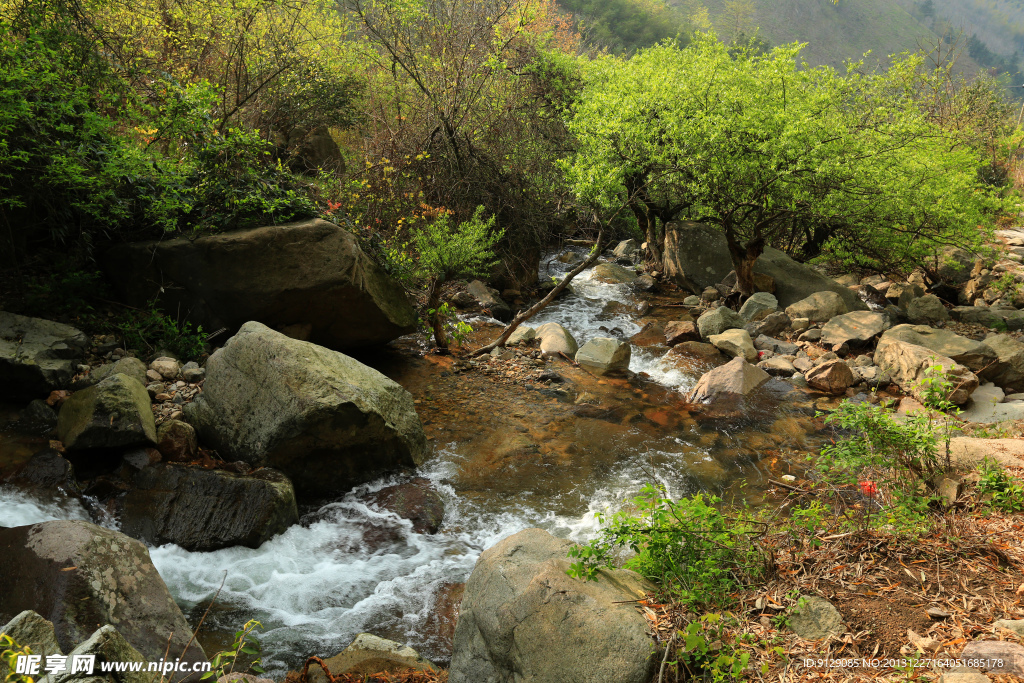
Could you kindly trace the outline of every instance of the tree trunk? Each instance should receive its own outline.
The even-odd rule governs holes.
[[[478,356],[489,352],[495,348],[503,346],[518,326],[541,311],[565,289],[575,276],[592,264],[602,252],[605,228],[602,226],[593,249],[589,256],[575,268],[571,271],[539,302],[527,310],[518,314],[495,341],[474,351],[471,356]]]
[[[737,276],[737,288],[744,300],[755,292],[753,267],[757,260],[764,250],[764,237],[758,237],[749,241],[744,246],[739,242],[731,228],[726,227],[725,231],[732,264]]]
[[[428,315],[434,338],[437,351],[442,354],[447,354],[449,350],[440,313],[440,295],[442,282],[436,278],[431,280],[428,290]]]

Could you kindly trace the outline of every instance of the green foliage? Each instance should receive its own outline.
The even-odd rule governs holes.
[[[439,320],[443,328],[446,339],[451,339],[457,344],[461,344],[473,330],[472,326],[458,318],[458,311],[448,303],[444,302],[437,308],[427,308],[426,317],[422,322],[423,332],[426,338],[433,334],[432,321]]]
[[[4,679],[4,683],[33,683],[33,678],[28,675],[16,673],[16,664],[18,656],[26,656],[32,654],[31,649],[27,646],[21,646],[12,639],[9,635],[4,634],[0,636],[0,664],[7,669],[7,673]]]
[[[130,310],[115,324],[127,347],[151,352],[160,349],[165,349],[174,353],[181,359],[186,360],[198,358],[205,350],[205,336],[201,325],[194,328],[190,322],[177,320],[159,311],[154,303],[146,311]]]
[[[418,268],[422,276],[436,279],[441,282],[470,277],[483,277],[497,262],[494,256],[494,247],[503,234],[503,230],[494,230],[495,216],[484,219],[485,208],[479,205],[470,219],[453,226],[450,213],[442,213],[432,222],[413,232],[414,242],[419,255]]]
[[[660,490],[648,484],[634,500],[635,511],[620,511],[607,520],[603,514],[597,515],[603,527],[598,538],[587,544],[573,547],[568,556],[575,559],[568,572],[573,577],[596,581],[601,568],[614,566],[615,551],[624,546],[636,553],[624,566],[658,583],[665,594],[671,599],[696,607],[723,603],[729,594],[747,582],[763,575],[765,568],[764,558],[756,542],[758,527],[754,522],[728,517],[719,510],[720,498],[698,494],[692,498],[675,501],[663,498]]]
[[[699,674],[703,680],[719,683],[725,681],[740,680],[749,665],[750,653],[725,645],[727,627],[739,622],[732,614],[707,613],[697,621],[691,622],[679,635],[682,640],[680,659],[690,671]]]
[[[989,496],[993,507],[1007,513],[1020,512],[1024,511],[1024,486],[1015,479],[1009,476],[999,464],[989,458],[985,458],[982,462],[980,469],[980,479],[978,483],[978,492],[983,496]]]
[[[656,0],[559,0],[559,4],[576,16],[589,40],[614,52],[632,52],[639,48],[651,46],[667,38],[685,37],[690,31],[689,24],[680,13],[664,3]]]
[[[215,681],[225,675],[232,673],[244,654],[254,658],[247,670],[260,674],[265,672],[261,665],[261,646],[255,632],[257,628],[262,628],[262,624],[255,620],[249,620],[240,631],[236,631],[234,641],[230,650],[218,652],[211,659],[211,670],[203,674],[200,680],[211,679]]]

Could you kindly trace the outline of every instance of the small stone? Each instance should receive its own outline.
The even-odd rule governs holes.
[[[1000,628],[1008,630],[1020,637],[1024,638],[1024,620],[1017,620],[1001,619],[994,622],[993,626],[996,628]]]
[[[153,361],[150,365],[150,370],[156,371],[163,379],[170,380],[176,379],[181,369],[181,367],[177,360],[167,357],[161,357]]]
[[[929,617],[933,619],[940,620],[949,618],[952,614],[947,611],[938,607],[930,607],[926,612]]]
[[[845,632],[846,627],[838,610],[826,599],[816,596],[801,596],[791,614],[789,620],[789,626],[797,635],[806,640],[818,640],[831,636],[838,636]]]
[[[149,369],[146,373],[146,377],[149,381],[154,382],[159,382],[163,380],[163,376],[155,370]]]
[[[699,306],[702,302],[701,298],[695,295],[690,295],[683,300],[683,304],[687,306]]]
[[[821,340],[822,336],[822,331],[819,329],[808,329],[798,336],[798,341],[813,342],[817,342]]]

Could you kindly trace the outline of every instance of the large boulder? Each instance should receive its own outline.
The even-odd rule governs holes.
[[[260,468],[251,474],[245,475],[219,470],[208,470],[161,463],[140,470],[132,479],[132,486],[122,502],[121,530],[128,535],[153,545],[173,543],[192,551],[207,551],[238,545],[255,548],[299,521],[294,491],[288,478],[271,468]]]
[[[996,356],[995,360],[987,367],[981,370],[979,374],[983,378],[1012,393],[1024,391],[1024,344],[1007,334],[992,334],[986,338],[984,344],[994,352]]]
[[[647,587],[637,574],[624,570],[601,570],[597,581],[587,582],[568,577],[569,562],[566,554],[573,543],[555,538],[542,529],[528,529],[503,540],[482,553],[467,583],[456,629],[448,681],[452,683],[512,683],[522,681],[537,683],[648,683],[657,662],[657,651],[648,634],[647,620],[636,610],[635,600],[644,597]]]
[[[666,244],[664,259],[666,276],[697,295],[706,288],[723,281],[733,268],[724,234],[715,226],[691,222],[674,222],[666,225]],[[772,277],[775,284],[774,292],[780,307],[784,308],[816,292],[828,290],[835,292],[843,298],[848,310],[861,310],[867,308],[855,292],[807,266],[797,262],[781,251],[768,246],[754,264],[754,273]]]
[[[551,322],[542,325],[536,329],[536,337],[539,341],[540,349],[543,355],[552,356],[563,354],[571,359],[575,356],[579,348],[575,339],[564,327],[557,323]]]
[[[639,251],[639,245],[635,239],[627,239],[619,242],[612,251],[613,256],[620,258],[629,258]]]
[[[487,314],[496,319],[506,322],[512,320],[512,311],[508,304],[503,300],[497,290],[489,287],[480,280],[474,280],[467,285],[466,291],[474,300],[476,304],[482,307]]]
[[[948,330],[933,328],[927,326],[906,324],[896,326],[885,332],[882,338],[896,339],[932,350],[938,354],[949,358],[973,371],[980,371],[996,359],[996,353],[984,343],[960,336]]]
[[[768,381],[770,377],[765,371],[750,364],[742,357],[737,357],[728,363],[712,370],[703,375],[689,395],[687,400],[694,403],[713,401],[720,399],[731,399],[748,395]]]
[[[773,294],[766,292],[756,292],[747,299],[739,310],[739,315],[747,322],[757,322],[762,320],[778,310],[778,300]]]
[[[11,401],[25,401],[46,396],[50,392],[67,386],[75,372],[76,359],[83,357],[89,339],[74,327],[46,320],[0,311],[0,400]]]
[[[696,323],[701,338],[708,339],[712,336],[720,334],[729,329],[743,328],[746,321],[735,312],[726,307],[722,306],[710,310],[700,315]]]
[[[880,340],[874,355],[874,363],[905,391],[920,399],[924,396],[922,384],[929,376],[930,369],[938,366],[953,384],[954,389],[948,398],[955,404],[962,405],[967,402],[971,394],[979,385],[978,377],[966,367],[928,348],[903,341],[896,337],[884,334]]]
[[[757,361],[758,354],[748,332],[742,329],[730,329],[718,335],[714,335],[709,338],[710,343],[731,358],[741,357],[752,363]]]
[[[224,327],[232,331],[253,320],[278,329],[294,325],[309,325],[311,342],[342,350],[379,345],[416,329],[416,315],[402,287],[361,250],[354,235],[338,226],[320,219],[303,222],[257,228],[201,237],[119,245],[107,252],[102,262],[109,278],[118,286],[127,303],[142,307],[158,296],[164,309],[185,312],[192,321],[211,331]]]
[[[869,341],[890,327],[888,319],[881,313],[866,311],[856,311],[837,316],[828,321],[822,328],[822,343],[830,345],[840,345],[844,343],[863,344]]]
[[[607,337],[598,337],[590,340],[579,349],[575,357],[577,363],[592,373],[598,375],[622,373],[628,370],[631,357],[631,347],[630,343]]]
[[[820,291],[812,294],[788,306],[784,312],[792,319],[803,318],[813,322],[826,322],[837,316],[847,313],[850,309],[843,297],[833,291]]]
[[[141,383],[129,376],[119,373],[110,376],[93,386],[75,393],[63,403],[58,415],[57,436],[68,450],[79,450],[152,445],[156,444],[156,427],[148,393]]]
[[[257,322],[249,322],[206,362],[207,377],[200,397],[185,406],[185,419],[195,427],[200,440],[218,450],[222,456],[254,465],[274,467],[289,476],[300,494],[327,495],[338,493],[392,470],[421,464],[428,453],[425,436],[410,393],[382,374],[345,355],[307,342],[291,339]]]
[[[617,264],[607,263],[601,263],[594,267],[592,277],[595,280],[611,284],[629,284],[634,282],[638,276],[635,270],[626,268]]]
[[[99,625],[113,624],[125,639],[149,661],[161,660],[169,646],[170,656],[191,662],[206,661],[198,642],[188,645],[192,631],[152,563],[145,545],[121,533],[83,521],[52,521],[33,525],[0,529],[0,574],[5,588],[0,592],[0,622],[6,622],[25,610],[33,610],[52,623],[61,649],[68,652],[87,639]]]

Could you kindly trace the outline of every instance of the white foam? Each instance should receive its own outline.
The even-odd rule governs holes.
[[[89,515],[77,500],[56,494],[51,497],[44,497],[9,486],[1,486],[0,491],[0,527],[15,527],[57,520],[90,520]]]

